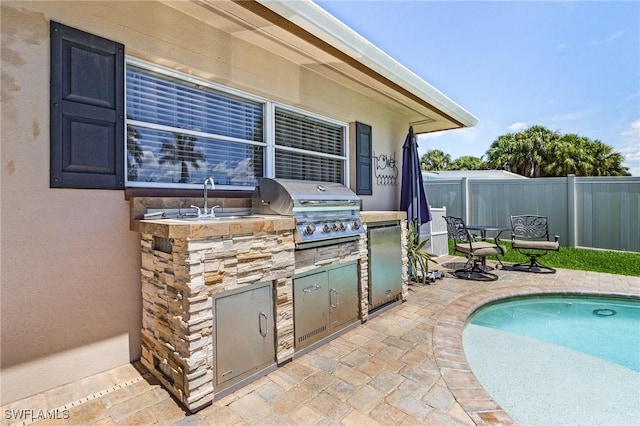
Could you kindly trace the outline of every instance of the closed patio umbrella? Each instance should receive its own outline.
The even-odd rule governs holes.
[[[400,209],[407,212],[407,220],[413,223],[415,232],[415,241],[412,242],[413,247],[419,247],[420,243],[420,226],[424,223],[428,222],[432,220],[432,216],[429,204],[424,189],[422,173],[420,166],[417,148],[417,142],[413,132],[413,128],[410,126],[403,148],[402,179]],[[427,272],[428,267],[426,261],[423,256],[415,252],[409,252],[409,276],[418,279],[418,275],[422,275],[423,284],[428,280],[433,281],[437,278],[442,278],[442,274],[438,271],[431,271]]]
[[[421,224],[432,221],[432,216],[429,204],[424,189],[423,179],[418,154],[418,145],[411,126],[403,146],[403,154],[402,177],[400,209],[407,212],[407,220],[413,222],[416,230],[419,230]]]

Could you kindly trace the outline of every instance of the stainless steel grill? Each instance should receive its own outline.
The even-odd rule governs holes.
[[[342,184],[326,182],[316,182],[266,178],[260,178],[252,199],[252,213],[257,214],[272,214],[293,216],[296,222],[295,243],[298,248],[330,244],[355,239],[365,232],[361,222],[360,207],[360,199],[348,188]]]

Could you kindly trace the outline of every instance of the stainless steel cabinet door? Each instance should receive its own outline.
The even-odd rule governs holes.
[[[320,340],[328,335],[328,293],[327,272],[324,271],[293,279],[294,290],[294,324],[295,345],[296,349],[304,348],[315,342]]]
[[[370,285],[369,292],[370,309],[372,309],[399,298],[402,292],[402,270],[401,235],[400,226],[388,226],[390,227],[369,228],[369,281]]]
[[[332,330],[353,321],[358,319],[359,306],[358,287],[358,272],[356,263],[351,263],[343,266],[328,270],[330,315],[330,329]]]
[[[273,313],[273,305],[271,285],[267,284],[252,289],[216,298],[214,301],[216,337],[215,347],[217,384],[221,384],[246,373],[251,373],[275,361],[275,333]]]

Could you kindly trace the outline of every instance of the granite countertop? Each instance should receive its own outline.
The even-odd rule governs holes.
[[[392,221],[406,220],[406,212],[402,211],[362,211],[361,213],[362,221],[365,223],[370,223]]]
[[[198,239],[212,237],[230,236],[242,234],[251,234],[263,232],[270,233],[292,230],[296,227],[294,218],[288,216],[251,215],[243,217],[226,219],[222,217],[216,220],[154,219],[135,219],[131,221],[129,228],[133,231],[166,238],[181,238]],[[406,212],[399,211],[361,211],[362,222],[367,223],[406,220]]]
[[[228,219],[222,217],[216,220],[190,220],[178,219],[132,220],[130,224],[130,230],[160,237],[169,238],[197,239],[213,237],[230,236],[241,234],[270,233],[281,231],[293,230],[295,226],[293,218],[284,216],[250,216]]]

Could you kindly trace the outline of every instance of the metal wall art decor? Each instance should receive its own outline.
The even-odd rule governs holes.
[[[388,186],[397,185],[398,183],[397,179],[399,174],[395,157],[395,153],[389,154],[390,155],[384,154],[376,155],[374,150],[373,156],[375,160],[375,173],[377,186]]]

